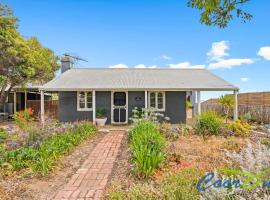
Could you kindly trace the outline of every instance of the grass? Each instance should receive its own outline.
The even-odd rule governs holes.
[[[151,181],[143,182],[136,183],[127,189],[123,190],[121,187],[117,186],[112,189],[109,194],[109,199],[114,200],[122,200],[126,199],[135,200],[153,200],[157,199],[184,200],[194,200],[199,199],[199,193],[197,189],[196,190],[196,185],[199,179],[204,175],[204,171],[203,171],[198,168],[187,168],[189,169],[184,169],[174,174],[170,173],[166,173],[161,179],[157,179],[155,182]]]
[[[150,176],[159,165],[159,164],[163,162],[165,157],[165,139],[161,135],[156,124],[150,121],[146,120],[142,120],[137,122],[130,132],[129,136],[130,138],[130,147],[132,155],[132,163],[134,168],[134,172],[137,176],[146,178]]]
[[[0,162],[1,166],[8,166],[9,169],[16,170],[20,170],[24,168],[29,168],[33,170],[37,174],[46,175],[53,167],[55,163],[61,156],[66,154],[72,150],[76,146],[85,139],[94,134],[96,130],[94,126],[88,122],[84,122],[77,125],[73,128],[63,133],[57,134],[53,134],[47,138],[37,147],[30,146],[30,147],[25,146],[15,150],[5,152],[2,159]]]

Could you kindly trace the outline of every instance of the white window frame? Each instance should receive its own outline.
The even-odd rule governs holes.
[[[77,111],[93,111],[93,91],[81,91],[77,91]],[[81,92],[85,93],[84,94],[84,95],[85,103],[84,101],[85,106],[84,108],[80,108],[79,96]],[[88,93],[91,92],[92,100],[92,106],[91,108],[87,108],[87,93]]]
[[[148,107],[155,110],[156,111],[165,111],[166,104],[165,99],[166,101],[165,95],[166,93],[165,92],[157,91],[148,91]],[[163,106],[162,107],[164,108],[160,109],[158,107],[158,93],[162,93],[163,102]],[[155,93],[155,107],[151,107],[151,98],[150,100],[151,93]]]

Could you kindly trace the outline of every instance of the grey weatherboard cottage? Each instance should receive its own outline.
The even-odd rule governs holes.
[[[171,123],[184,123],[186,120],[186,100],[187,92],[193,96],[197,95],[193,103],[199,115],[201,111],[200,104],[200,91],[234,91],[236,104],[234,111],[234,118],[237,119],[237,96],[238,88],[217,76],[204,69],[127,69],[95,68],[72,68],[72,59],[66,56],[62,58],[62,74],[51,81],[40,87],[41,95],[41,121],[44,122],[44,91],[59,92],[58,114],[59,120],[63,122],[70,122],[80,120],[90,120],[95,122],[97,109],[106,109],[107,124],[127,124],[132,113],[133,107],[143,108],[147,108],[151,107],[169,117]]]

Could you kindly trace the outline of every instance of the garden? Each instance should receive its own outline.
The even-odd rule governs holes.
[[[210,199],[268,199],[270,194],[269,187],[270,174],[268,170],[270,166],[270,132],[261,125],[250,121],[246,116],[241,116],[239,121],[232,121],[227,111],[223,116],[221,116],[211,111],[205,111],[201,115],[196,117],[194,124],[190,125],[183,124],[173,125],[167,123],[168,118],[159,113],[154,112],[150,110],[143,110],[133,109],[133,119],[134,122],[129,132],[129,138],[127,142],[124,146],[113,175],[111,183],[107,188],[105,198],[117,200],[126,199]],[[234,183],[239,183],[236,188]]]
[[[44,190],[44,186],[48,189],[47,194],[52,189],[57,189],[49,184],[53,184],[58,187],[67,180],[60,177],[68,178],[86,157],[94,146],[95,139],[97,139],[96,128],[91,122],[84,121],[73,123],[60,123],[55,120],[47,119],[43,126],[33,116],[33,112],[30,108],[24,111],[18,112],[13,116],[15,122],[9,122],[1,126],[0,131],[0,188],[1,198],[6,199],[13,199],[23,194],[25,195],[24,198],[36,199],[40,199],[42,195],[38,192],[30,195],[31,191],[40,190]],[[74,147],[81,145],[80,152]],[[41,187],[39,183],[43,185]],[[34,189],[32,187],[36,186]]]

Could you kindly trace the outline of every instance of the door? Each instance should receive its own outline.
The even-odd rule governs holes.
[[[112,92],[112,123],[117,124],[124,124],[128,122],[128,113],[127,94],[128,96],[127,92]]]

